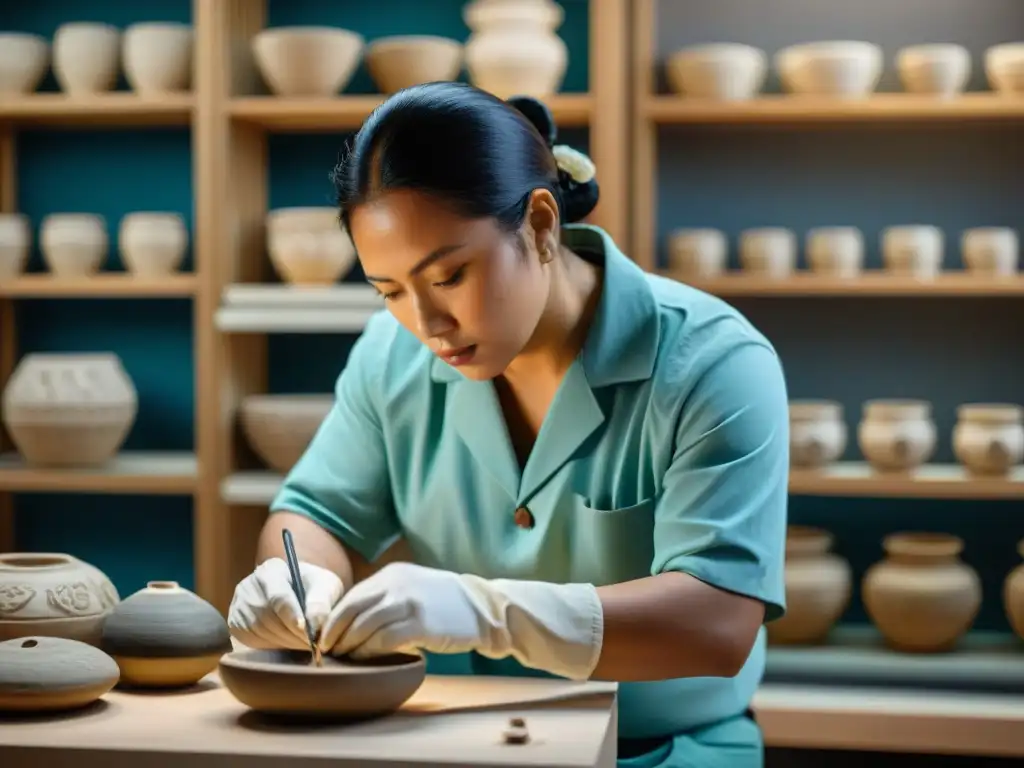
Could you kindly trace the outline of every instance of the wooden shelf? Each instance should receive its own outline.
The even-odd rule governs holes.
[[[60,278],[47,274],[25,274],[14,279],[0,282],[0,297],[15,298],[177,298],[194,296],[198,283],[195,275],[182,273],[160,277],[139,277],[126,273],[102,273],[93,276],[74,279]]]
[[[953,464],[932,464],[908,473],[878,473],[864,462],[842,462],[820,470],[793,469],[790,474],[790,493],[802,495],[934,498],[941,499],[1024,499],[1024,467],[1017,467],[1008,477],[996,478],[970,476],[963,467]]]
[[[38,93],[0,100],[0,120],[29,125],[68,126],[94,125],[111,127],[126,126],[173,126],[189,124],[192,118],[194,99],[190,92],[156,97],[141,97],[131,92],[113,92],[87,97],[73,97],[58,93]]]
[[[944,272],[933,279],[925,279],[889,274],[880,270],[871,270],[850,279],[798,271],[789,277],[773,279],[744,273],[738,271],[707,279],[696,279],[683,276],[670,270],[660,270],[658,273],[720,297],[837,297],[842,296],[877,297],[907,297],[911,296],[932,297],[1024,297],[1024,275],[993,277],[957,271]]]
[[[235,98],[229,103],[229,114],[237,121],[258,125],[270,131],[291,132],[346,130],[357,129],[373,109],[383,101],[383,95],[341,96],[330,98],[301,98],[266,96]],[[588,94],[564,94],[545,100],[559,125],[565,127],[579,127],[588,125],[591,119],[593,100]]]
[[[901,93],[878,93],[862,99],[842,99],[789,95],[767,95],[744,101],[729,102],[689,98],[675,95],[651,95],[643,102],[642,111],[647,119],[659,124],[763,124],[811,122],[952,121],[1024,121],[1024,98],[1015,98],[989,92],[978,92],[947,99]]]
[[[1024,757],[1024,696],[943,692],[940,696],[930,691],[899,691],[888,688],[849,688],[764,683],[754,696],[753,706],[767,746],[808,749],[874,751],[909,753]]]
[[[329,286],[312,286],[241,284],[229,286],[223,293],[221,306],[216,315],[215,322],[220,331],[233,333],[357,333],[361,332],[370,316],[385,307],[379,294],[367,284],[340,284]]]
[[[793,469],[790,474],[789,491],[795,495],[846,496],[859,497],[906,497],[948,499],[1024,499],[1024,467],[1019,468],[1006,478],[979,478],[970,476],[960,465],[929,465],[911,473],[890,475],[878,473],[862,462],[843,462],[821,470]],[[224,503],[244,505],[270,503],[283,477],[275,473],[257,470],[236,473],[226,478],[220,486]]]
[[[117,494],[174,495],[193,494],[197,479],[197,463],[194,454],[175,452],[124,452],[106,466],[94,469],[73,469],[39,468],[27,466],[17,453],[0,454],[0,492],[29,492],[64,493],[87,492]]]

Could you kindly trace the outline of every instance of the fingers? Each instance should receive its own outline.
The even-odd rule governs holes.
[[[316,566],[302,565],[300,569],[306,594],[306,615],[315,636],[321,633],[331,612],[341,599],[345,587],[336,574]]]
[[[405,653],[422,655],[420,644],[424,641],[420,635],[421,629],[419,622],[412,619],[404,619],[383,626],[371,634],[361,643],[352,647],[346,653],[353,659],[362,660],[397,653]]]
[[[405,619],[411,615],[411,606],[405,601],[388,599],[387,593],[378,589],[359,589],[359,585],[346,595],[332,612],[324,628],[320,642],[321,648],[337,656],[345,655],[387,626]]]
[[[270,610],[260,586],[254,576],[250,575],[237,588],[230,607],[227,622],[231,635],[244,645],[257,649],[293,648],[300,649],[309,646],[304,635],[290,631],[277,615]]]
[[[277,623],[289,633],[305,640],[305,621],[291,582],[290,574],[283,560],[268,560],[259,566],[253,575],[263,595],[265,606],[278,619]]]

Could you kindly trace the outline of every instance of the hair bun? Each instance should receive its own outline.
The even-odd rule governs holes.
[[[515,108],[529,120],[539,132],[549,146],[553,146],[557,137],[557,127],[553,115],[547,106],[535,97],[525,96],[512,96],[506,102]]]

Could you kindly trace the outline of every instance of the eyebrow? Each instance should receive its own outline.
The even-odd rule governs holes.
[[[409,272],[409,276],[415,276],[437,261],[464,247],[466,243],[460,243],[441,247],[430,253],[416,264]],[[365,279],[369,282],[375,283],[386,282],[395,282],[392,278],[380,276],[365,275]]]

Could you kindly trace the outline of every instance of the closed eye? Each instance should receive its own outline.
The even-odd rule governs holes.
[[[441,282],[435,283],[436,286],[441,287],[451,287],[458,284],[463,278],[466,266],[464,265],[458,268],[447,280]]]

